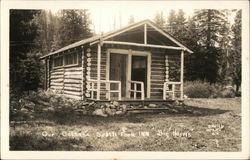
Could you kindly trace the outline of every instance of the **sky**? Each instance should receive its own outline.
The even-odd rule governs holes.
[[[156,1],[118,1],[120,2],[114,1],[85,1],[82,3],[74,4],[74,9],[88,9],[89,11],[93,26],[92,24],[91,28],[98,34],[104,32],[104,33],[112,30],[120,28],[127,25],[130,17],[132,14],[136,23],[137,22],[145,19],[149,19],[153,20],[158,11],[163,13],[166,20],[171,9],[178,11],[178,9],[182,9],[185,13],[186,18],[193,15],[194,9],[198,9],[205,8],[204,5],[207,6],[203,3],[187,3],[187,1]],[[210,8],[219,7],[226,8],[225,3],[221,5],[219,0],[215,5],[212,6],[206,5]],[[61,10],[62,9],[60,5],[55,8],[50,10],[55,13],[59,10],[59,6]],[[71,6],[63,6],[64,9],[72,9]],[[230,16],[231,21],[233,21],[233,16]],[[213,4],[215,3],[210,3]]]
[[[145,19],[149,19],[153,20],[155,15],[159,12],[163,11],[163,13],[166,19],[170,10],[175,8],[177,10],[179,9],[172,6],[173,7],[168,7],[168,2],[157,1],[153,3],[148,1],[140,2],[131,2],[133,1],[119,2],[120,3],[114,2],[110,3],[102,1],[98,1],[98,3],[91,3],[83,7],[82,9],[88,9],[89,11],[92,22],[93,23],[92,28],[97,34],[103,32],[107,32],[116,29],[120,28],[127,25],[130,17],[132,14],[136,23],[137,22]],[[186,14],[187,17],[193,13],[193,9],[189,8],[191,9],[184,8],[183,10]],[[55,13],[59,10],[56,8],[51,10]]]

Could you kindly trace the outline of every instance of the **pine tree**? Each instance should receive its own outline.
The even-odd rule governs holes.
[[[90,22],[89,14],[87,10],[61,10],[60,13],[59,21],[59,25],[57,33],[55,37],[54,38],[54,45],[53,43],[54,48],[58,49],[67,45],[71,44],[75,42],[92,36],[92,32],[90,28],[91,20]]]
[[[166,28],[167,30],[170,34],[174,35],[175,31],[174,31],[176,27],[176,23],[177,19],[175,10],[171,10],[168,17],[167,23],[167,27]]]
[[[164,28],[165,28],[166,23],[162,10],[159,14],[159,11],[155,16],[154,21],[159,27]]]
[[[52,14],[51,11],[46,10],[42,10],[40,14],[39,15],[34,18],[36,18],[36,22],[39,28],[38,31],[39,36],[36,38],[36,42],[39,44],[39,48],[40,52],[44,55],[50,53],[48,52],[52,52],[53,48],[53,42],[55,33],[56,35],[57,25],[57,17]]]
[[[133,24],[135,22],[134,17],[133,15],[130,15],[128,24]]]
[[[233,80],[233,81],[236,86],[236,91],[239,91],[239,89],[241,85],[241,81],[242,77],[241,72],[241,58],[242,50],[241,46],[242,42],[242,35],[241,31],[242,27],[242,21],[241,16],[242,18],[241,12],[242,14],[241,10],[238,10],[236,14],[236,16],[234,20],[234,25],[232,26],[233,38],[232,44],[233,46],[233,51],[231,56],[230,57],[230,67],[231,73]]]
[[[187,25],[186,27],[187,22],[185,16],[185,12],[184,14],[183,10],[180,9],[178,12],[176,19],[176,25],[175,29],[173,28],[174,30],[173,35],[177,38],[183,42],[185,39],[187,31]]]
[[[10,84],[11,92],[15,92],[17,94],[22,94],[23,91],[27,91],[36,89],[39,84],[39,73],[37,70],[39,65],[38,54],[36,54],[37,42],[36,44],[35,40],[38,35],[38,27],[34,19],[40,12],[39,10],[10,10]]]
[[[198,43],[202,48],[200,52],[202,56],[202,65],[200,66],[202,69],[200,74],[199,77],[201,80],[205,80],[210,82],[213,83],[217,81],[220,60],[219,58],[221,53],[220,42],[221,33],[220,31],[221,23],[222,25],[225,21],[225,16],[223,12],[219,10],[208,9],[204,9],[202,10],[198,10],[195,12],[194,19],[197,26],[198,37],[199,37]]]

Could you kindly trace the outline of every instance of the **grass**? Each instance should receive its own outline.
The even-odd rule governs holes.
[[[10,150],[63,150],[86,151],[241,151],[241,98],[232,98],[230,99],[194,99],[186,100],[183,108],[188,112],[171,114],[167,113],[153,114],[146,113],[142,114],[133,114],[117,117],[102,117],[84,116],[70,115],[62,117],[56,117],[51,114],[38,114],[32,119],[27,119],[27,121],[12,121],[10,124]]]

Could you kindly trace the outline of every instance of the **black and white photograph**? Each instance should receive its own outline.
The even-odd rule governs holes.
[[[209,158],[209,153],[224,153],[224,158],[249,158],[249,145],[245,144],[249,142],[249,16],[249,1],[200,1],[56,1],[15,1],[9,2],[3,1],[1,8],[1,117],[1,148],[8,153],[4,158],[9,159],[13,153],[32,153],[25,159],[40,158],[41,151],[51,151],[60,155],[53,154],[53,158],[70,158],[62,155],[77,153],[82,156],[86,154],[101,154],[95,159],[138,159],[149,153],[151,154],[143,159],[160,159],[175,158],[181,155],[186,159],[185,154],[192,153],[196,154],[203,153],[207,155],[198,159]],[[102,152],[111,154],[102,157]],[[139,154],[129,156],[130,152]],[[56,151],[65,151],[61,153]]]

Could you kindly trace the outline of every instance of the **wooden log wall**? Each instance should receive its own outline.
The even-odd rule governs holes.
[[[68,97],[78,99],[82,99],[83,97],[83,73],[84,68],[82,65],[82,51],[81,49],[78,49],[73,51],[78,53],[78,65],[72,66],[67,67],[67,66],[55,68],[52,67],[52,68],[49,73],[50,73],[49,77],[50,87],[52,89],[57,90],[62,92],[62,94]]]
[[[179,53],[171,54],[172,55],[168,57],[169,61],[169,81],[181,82],[180,81],[181,63],[181,55],[179,50]]]
[[[97,80],[97,48],[95,47],[93,47],[89,50],[91,50],[91,57],[90,76],[91,79]],[[101,80],[106,80],[106,59],[107,61],[106,56],[106,47],[102,47],[101,50]],[[104,83],[101,83],[101,94],[100,98],[103,99],[107,98],[106,97],[106,92],[105,94],[106,86]]]
[[[152,51],[151,62],[151,98],[154,99],[162,99],[163,97],[163,85],[165,81],[166,76],[166,72],[165,53],[159,50],[157,52],[157,50],[153,52]]]

